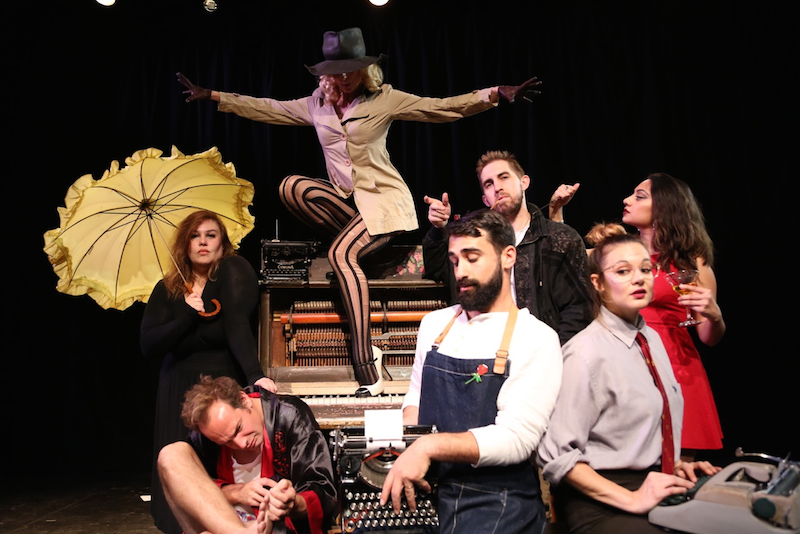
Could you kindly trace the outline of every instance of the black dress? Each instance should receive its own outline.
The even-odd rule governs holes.
[[[146,357],[163,358],[160,370],[156,406],[154,438],[154,463],[151,487],[151,511],[156,525],[162,532],[179,534],[183,531],[173,516],[163,494],[155,464],[158,453],[164,445],[185,439],[189,432],[182,423],[180,414],[185,392],[198,382],[201,374],[232,377],[244,386],[253,383],[264,376],[258,360],[257,347],[250,320],[258,301],[258,282],[254,270],[246,260],[238,256],[230,256],[220,263],[216,279],[207,281],[202,297],[207,311],[215,309],[211,299],[218,299],[222,309],[216,316],[203,318],[180,297],[176,299],[169,298],[163,280],[157,284],[147,304],[141,326],[141,348]]]

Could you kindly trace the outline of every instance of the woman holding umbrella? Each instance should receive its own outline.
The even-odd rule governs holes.
[[[280,197],[291,212],[302,221],[335,236],[328,257],[339,283],[352,334],[352,355],[356,378],[362,386],[357,395],[378,395],[382,390],[382,378],[379,373],[381,353],[370,341],[368,283],[360,264],[364,258],[387,244],[393,236],[419,228],[414,203],[406,183],[389,159],[386,142],[389,127],[394,120],[449,122],[487,110],[497,105],[501,98],[513,102],[517,95],[539,92],[534,88],[540,84],[534,77],[520,86],[499,86],[449,98],[426,98],[399,91],[384,83],[379,61],[384,57],[367,56],[361,29],[351,28],[324,34],[322,50],[325,60],[307,69],[319,79],[319,86],[311,96],[291,101],[280,101],[209,90],[195,85],[178,72],[178,79],[187,89],[187,101],[210,100],[219,102],[219,110],[254,120],[273,124],[312,126],[316,129],[325,159],[329,181],[289,175],[280,185]]]
[[[177,228],[171,250],[176,266],[156,286],[147,304],[141,326],[141,347],[145,357],[162,358],[157,395],[154,440],[154,459],[164,445],[183,439],[189,433],[180,420],[181,407],[185,392],[198,382],[200,375],[227,376],[237,379],[242,385],[255,384],[274,392],[278,391],[274,382],[263,375],[257,356],[257,345],[249,322],[258,302],[258,284],[255,272],[246,260],[236,255],[223,224],[213,212],[196,211],[184,219]],[[151,512],[157,527],[164,532],[182,532],[162,493],[157,472],[154,467],[151,490],[152,494]],[[217,302],[221,307],[219,313],[212,313]]]

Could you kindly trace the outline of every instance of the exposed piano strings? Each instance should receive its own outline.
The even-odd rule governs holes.
[[[349,353],[350,339],[349,326],[339,304],[332,301],[300,301],[293,304],[289,312],[276,314],[276,320],[283,326],[286,343],[287,361],[294,366],[347,366],[351,364]],[[413,300],[409,301],[370,301],[371,335],[374,344],[384,351],[384,364],[388,366],[412,366],[419,321],[430,311],[446,307],[446,302],[439,300]]]

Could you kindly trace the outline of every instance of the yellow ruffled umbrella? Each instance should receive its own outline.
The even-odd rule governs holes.
[[[254,227],[254,218],[249,211],[254,194],[253,183],[236,177],[233,163],[224,164],[217,148],[186,157],[174,145],[170,157],[162,157],[162,151],[152,148],[138,151],[125,160],[126,166],[120,170],[118,161],[112,161],[110,167],[98,181],[90,175],[81,176],[68,190],[64,207],[59,207],[60,227],[44,233],[45,250],[59,279],[56,290],[71,295],[90,295],[102,308],[124,310],[137,301],[147,302],[155,285],[175,264],[168,251],[174,230],[185,217],[198,210],[206,210],[216,213],[223,222],[234,248]]]

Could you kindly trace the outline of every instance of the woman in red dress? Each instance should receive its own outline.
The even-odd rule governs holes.
[[[687,461],[693,460],[696,450],[722,449],[722,430],[707,375],[688,328],[680,325],[687,317],[687,310],[698,322],[694,327],[700,342],[710,346],[717,344],[723,336],[726,328],[717,299],[717,283],[713,269],[713,245],[707,231],[699,205],[687,184],[667,174],[656,173],[651,175],[636,187],[634,193],[624,200],[623,222],[638,229],[654,263],[659,265],[660,273],[655,281],[653,301],[641,313],[649,326],[658,332],[669,354],[675,376],[681,385],[685,401],[682,446],[682,457]],[[684,295],[678,294],[666,273],[682,269],[699,271],[695,284],[682,284],[678,287]]]

